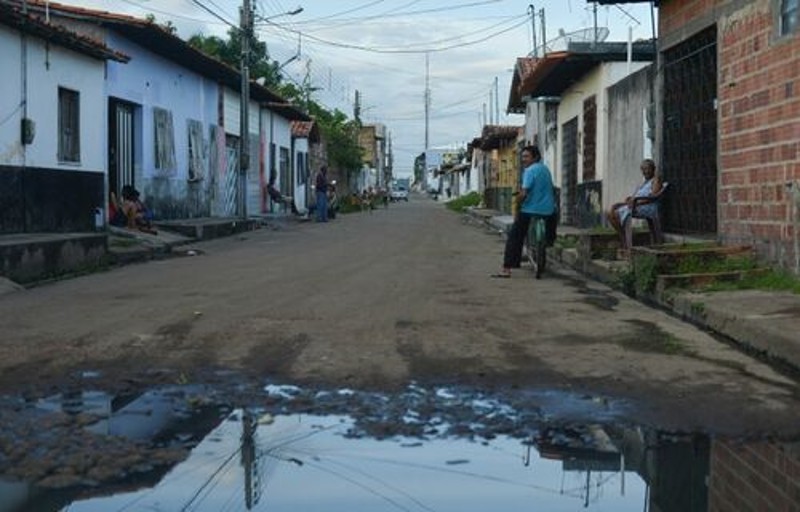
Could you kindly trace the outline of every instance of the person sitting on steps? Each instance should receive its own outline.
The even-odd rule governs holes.
[[[658,196],[662,188],[662,183],[656,172],[656,166],[654,161],[648,158],[642,161],[640,168],[644,179],[631,196],[626,197],[624,201],[615,203],[611,206],[606,215],[609,222],[620,237],[623,254],[627,256],[630,250],[626,236],[627,223],[632,222],[634,202],[636,205],[636,217],[648,219],[658,215],[658,204],[656,199],[644,199]]]
[[[151,234],[157,234],[157,230],[152,225],[152,213],[144,204],[140,198],[140,192],[132,186],[128,185],[123,187],[122,191],[123,199],[123,211],[127,220],[127,227],[130,229],[137,229],[140,231]]]

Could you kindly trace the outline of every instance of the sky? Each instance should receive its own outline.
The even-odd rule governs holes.
[[[653,37],[649,2],[596,7],[585,0],[541,0],[532,2],[510,0],[250,0],[257,14],[255,29],[260,40],[266,42],[271,58],[281,63],[284,79],[298,84],[311,83],[313,99],[330,109],[338,109],[353,118],[356,90],[360,96],[362,122],[385,124],[392,144],[395,176],[411,176],[414,158],[426,149],[425,90],[430,89],[430,107],[427,120],[429,148],[461,147],[480,134],[483,124],[523,125],[523,115],[505,113],[516,58],[530,55],[533,45],[533,24],[538,45],[556,40],[560,31],[570,33],[598,25],[609,29],[608,41],[627,41],[630,27],[634,40]],[[153,14],[161,24],[171,20],[184,40],[195,34],[224,36],[231,25],[238,25],[240,0],[60,0],[65,3],[139,16]],[[286,14],[302,6],[302,12],[292,15]]]

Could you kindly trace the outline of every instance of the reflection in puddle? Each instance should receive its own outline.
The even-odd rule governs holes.
[[[552,446],[547,458],[532,453],[518,440],[499,438],[482,442],[452,439],[421,441],[405,439],[378,440],[348,437],[353,423],[344,417],[288,416],[262,416],[260,425],[256,418],[244,421],[242,411],[237,411],[196,448],[190,458],[176,467],[154,488],[128,494],[73,503],[69,512],[129,510],[134,503],[137,510],[185,510],[208,511],[237,510],[289,511],[304,510],[348,511],[357,510],[424,510],[451,511],[521,510],[533,507],[549,510],[573,510],[586,505],[590,511],[642,511],[646,493],[645,484],[634,472],[621,473],[621,454],[611,451],[595,454],[593,450],[584,450],[583,461]]]
[[[738,442],[694,434],[675,434],[624,425],[626,405],[602,398],[547,391],[523,391],[500,397],[463,389],[428,389],[413,385],[400,394],[307,390],[290,386],[266,386],[262,405],[234,410],[212,402],[213,392],[205,388],[181,386],[116,397],[90,391],[64,394],[26,405],[13,398],[0,398],[0,512],[213,511],[354,511],[476,511],[495,510],[708,512],[743,510],[757,502],[756,510],[800,510],[800,443]]]

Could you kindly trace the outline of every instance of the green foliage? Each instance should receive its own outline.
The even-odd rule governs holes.
[[[656,257],[651,255],[638,255],[633,258],[633,268],[637,293],[642,292],[651,293],[655,290],[657,279],[657,266],[658,262]]]
[[[577,247],[579,243],[579,240],[577,236],[563,235],[557,236],[554,246],[564,249],[572,249]]]
[[[449,209],[460,213],[465,211],[466,207],[473,207],[480,204],[482,197],[478,192],[470,192],[470,193],[447,202],[445,206]]]
[[[362,211],[361,205],[350,201],[345,201],[341,203],[339,209],[339,213],[344,214],[358,212]]]
[[[331,111],[311,99],[308,93],[314,88],[300,86],[290,83],[283,83],[279,71],[279,64],[275,61],[270,60],[266,45],[253,36],[250,42],[251,51],[249,64],[251,77],[256,78],[264,77],[266,81],[265,86],[298,105],[303,106],[308,113],[318,124],[323,136],[327,143],[328,162],[330,166],[349,172],[355,172],[361,168],[363,151],[358,144],[359,125],[356,121],[348,119],[347,115],[337,109]],[[241,31],[237,28],[229,28],[227,39],[199,34],[193,35],[187,42],[192,46],[240,70],[241,46]]]
[[[743,277],[740,281],[726,282],[719,282],[710,286],[706,291],[720,291],[731,290],[754,289],[778,291],[784,291],[800,295],[800,278],[784,270],[776,270],[772,269],[761,273],[756,273]]]
[[[723,272],[742,271],[757,268],[757,263],[751,256],[725,257],[721,258],[707,255],[698,254],[680,258],[673,273],[680,274],[711,273]]]
[[[241,54],[242,44],[241,29],[232,26],[228,31],[228,38],[224,39],[214,36],[205,36],[201,34],[195,34],[189,38],[188,44],[206,53],[239,70],[241,66]],[[280,64],[270,59],[266,43],[259,41],[255,34],[250,35],[250,49],[248,63],[251,78],[265,78],[265,85],[270,88],[276,88],[281,82],[281,77],[278,69]]]

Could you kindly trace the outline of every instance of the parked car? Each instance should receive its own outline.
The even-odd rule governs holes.
[[[400,187],[395,187],[391,189],[390,196],[390,200],[393,202],[401,201],[402,200],[408,202],[408,195],[409,195],[408,191],[405,187],[399,186]]]

